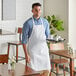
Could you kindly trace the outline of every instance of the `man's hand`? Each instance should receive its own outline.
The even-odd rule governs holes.
[[[26,62],[29,63],[30,63],[30,59],[31,60],[29,55],[27,55],[26,58]]]

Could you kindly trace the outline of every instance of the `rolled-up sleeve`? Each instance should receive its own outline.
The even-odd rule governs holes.
[[[22,32],[22,44],[27,44],[28,38],[29,26],[27,22],[26,21],[23,25]]]
[[[45,29],[46,38],[48,38],[50,34],[50,30],[48,20],[46,23],[46,31]]]

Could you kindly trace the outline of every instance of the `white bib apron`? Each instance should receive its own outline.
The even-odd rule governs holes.
[[[51,66],[50,62],[49,53],[49,50],[46,42],[45,29],[44,28],[42,19],[41,18],[42,25],[35,25],[34,19],[32,17],[33,23],[33,27],[31,35],[28,41],[28,50],[31,60],[29,64],[27,65],[30,66],[33,70],[37,71],[46,70],[50,70],[51,68],[50,64]]]

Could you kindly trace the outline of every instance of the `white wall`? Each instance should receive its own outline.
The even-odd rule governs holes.
[[[50,16],[54,14],[55,15],[64,21],[64,26],[63,24],[64,28],[64,31],[63,31],[59,33],[58,31],[59,35],[60,35],[66,39],[65,43],[69,42],[68,41],[68,0],[44,0],[44,16],[49,15],[50,15]]]
[[[2,12],[1,9],[2,11],[1,6],[1,1],[3,0],[0,0],[0,28],[4,29],[2,30],[12,31],[10,32],[15,32],[15,29],[20,26],[21,27],[22,27],[24,22],[25,22],[25,20],[32,16],[31,9],[31,7],[32,3],[36,2],[40,2],[42,5],[43,7],[43,0],[16,0],[16,20],[3,20],[2,22],[1,17],[2,16],[1,13]],[[8,53],[7,52],[7,42],[12,41],[16,41],[18,39],[18,35],[0,35],[0,54]],[[21,47],[23,46],[20,46],[19,50],[20,48],[19,53],[20,55],[24,55],[23,49]],[[11,50],[10,55],[14,52],[11,51],[15,51],[15,47],[13,48],[14,47],[10,48],[10,52]],[[43,8],[42,7],[42,9],[43,9]]]
[[[69,42],[72,46],[75,50],[76,48],[76,33],[75,35],[76,29],[76,0],[69,0]]]
[[[69,34],[68,32],[69,38],[69,42],[76,53],[76,0],[69,0],[69,21],[68,19],[69,23],[69,28],[68,26],[69,30]],[[76,60],[74,60],[74,65],[76,68]]]

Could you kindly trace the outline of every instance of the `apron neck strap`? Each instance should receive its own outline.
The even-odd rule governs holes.
[[[32,16],[33,25],[35,25],[35,23],[33,18]]]
[[[43,22],[41,18],[40,17],[41,21],[41,22],[43,26]]]

